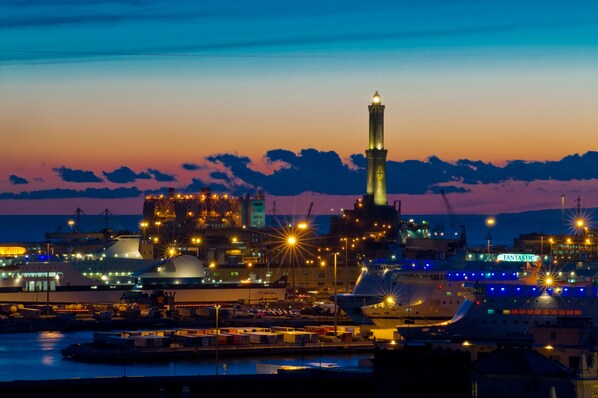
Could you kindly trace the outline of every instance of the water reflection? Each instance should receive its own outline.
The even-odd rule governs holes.
[[[25,380],[39,380],[81,378],[134,376],[179,376],[214,375],[216,371],[214,358],[181,359],[142,363],[82,363],[62,358],[61,350],[71,344],[89,342],[93,340],[93,332],[87,331],[61,333],[57,332],[8,334],[0,334],[0,381]],[[339,366],[358,366],[359,359],[369,357],[369,354],[337,354],[324,356],[314,355],[304,355],[299,358],[291,356],[220,358],[219,375],[254,374],[258,373],[256,364],[274,361],[283,363],[288,361],[303,364],[320,363],[324,364],[333,363]]]
[[[42,364],[46,366],[50,366],[54,365],[55,361],[55,357],[54,357],[50,355],[44,355],[42,358]]]
[[[39,349],[43,351],[49,351],[54,350],[61,340],[65,337],[63,333],[56,331],[45,331],[43,332],[39,332],[38,335]]]

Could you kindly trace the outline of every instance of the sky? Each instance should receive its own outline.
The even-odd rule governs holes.
[[[169,2],[160,0],[56,1],[7,0],[0,2],[0,137],[3,143],[0,158],[0,214],[71,214],[77,206],[90,214],[108,208],[115,214],[141,214],[144,194],[162,192],[171,186],[178,192],[196,192],[202,187],[235,195],[265,191],[269,210],[276,204],[278,213],[304,213],[312,202],[314,213],[325,214],[349,207],[365,192],[365,151],[368,141],[368,105],[375,90],[380,92],[385,110],[385,147],[388,151],[387,180],[390,204],[400,201],[405,213],[434,214],[444,210],[439,193],[444,190],[454,209],[463,214],[491,214],[560,207],[563,194],[569,208],[580,195],[583,207],[598,207],[598,4],[594,1],[376,1],[269,1]]]

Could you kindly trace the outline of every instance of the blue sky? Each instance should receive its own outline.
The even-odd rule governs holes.
[[[0,165],[0,213],[38,209],[31,198],[109,197],[123,194],[141,199],[143,192],[154,191],[170,184],[183,191],[203,184],[234,192],[270,185],[272,195],[293,195],[306,191],[329,195],[361,193],[364,177],[359,162],[367,142],[367,105],[374,90],[380,90],[386,107],[386,142],[391,166],[392,194],[426,195],[442,188],[452,192],[466,204],[481,200],[472,194],[509,181],[525,183],[516,189],[528,197],[547,195],[559,198],[561,192],[588,192],[587,183],[597,178],[591,168],[581,173],[555,169],[577,158],[581,164],[598,150],[598,112],[598,3],[594,1],[327,1],[182,2],[150,1],[6,1],[0,2],[0,133],[12,142]],[[332,152],[338,172],[334,181],[290,186],[289,167],[297,173],[297,181],[308,181],[313,172],[302,151],[311,150],[324,160]],[[557,174],[564,183],[547,193],[537,187]],[[474,182],[461,161],[482,166]],[[545,207],[545,202],[532,201],[526,208]],[[515,160],[532,165],[520,168]]]

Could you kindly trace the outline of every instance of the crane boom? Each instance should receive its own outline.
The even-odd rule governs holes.
[[[308,219],[311,213],[313,206],[314,203],[312,201],[309,206],[307,214],[306,219]]]
[[[459,222],[458,218],[455,214],[449,201],[444,190],[441,190],[440,192],[448,214],[450,222],[450,235],[452,236],[456,226]],[[465,229],[464,225],[460,225],[460,235],[459,239],[464,245],[466,241],[465,233]]]

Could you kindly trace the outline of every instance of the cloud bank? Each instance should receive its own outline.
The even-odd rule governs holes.
[[[199,192],[203,188],[209,188],[214,192],[227,193],[237,196],[254,193],[260,189],[268,195],[290,197],[306,193],[339,196],[359,196],[364,194],[366,183],[366,157],[361,154],[354,154],[344,161],[335,151],[320,151],[309,147],[297,153],[283,149],[274,149],[265,153],[261,163],[269,169],[260,171],[252,159],[245,156],[224,153],[210,156],[197,163],[183,163],[184,178],[177,178],[172,174],[151,168],[141,172],[136,172],[126,166],[102,173],[106,180],[102,180],[93,171],[73,169],[65,166],[53,169],[61,181],[93,185],[93,187],[82,185],[85,189],[48,188],[17,193],[17,187],[28,184],[33,177],[13,175],[9,176],[10,192],[0,193],[0,199],[9,199],[110,198],[123,198],[140,197],[144,193],[166,193],[170,186],[183,193]],[[555,161],[529,161],[513,160],[501,166],[477,160],[461,159],[454,162],[447,162],[435,156],[423,160],[387,161],[387,194],[392,195],[415,195],[436,194],[440,192],[468,194],[474,188],[499,184],[507,185],[539,183],[543,181],[562,182],[598,180],[598,152],[591,151],[581,155],[574,154]],[[48,182],[34,179],[36,186],[48,186]],[[130,186],[114,188],[114,184]],[[136,185],[143,179],[143,188]]]

